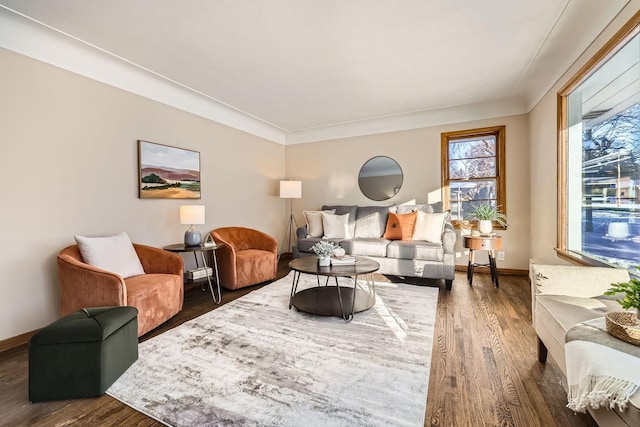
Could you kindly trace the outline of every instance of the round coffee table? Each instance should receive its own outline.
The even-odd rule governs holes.
[[[364,257],[356,257],[356,263],[347,265],[334,265],[326,267],[319,267],[317,257],[309,256],[292,260],[288,265],[294,272],[289,308],[294,307],[301,311],[316,315],[341,317],[347,322],[351,321],[355,313],[367,310],[375,304],[375,287],[372,274],[380,268],[379,263]],[[301,273],[316,275],[318,286],[297,291],[298,284]],[[353,286],[346,286],[338,281],[338,277],[347,277],[353,279]],[[358,276],[365,276],[367,290],[359,286],[358,281]],[[325,285],[321,285],[320,276],[326,277]],[[328,285],[331,277],[335,278],[335,285]]]

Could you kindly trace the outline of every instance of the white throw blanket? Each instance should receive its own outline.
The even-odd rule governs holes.
[[[625,409],[631,396],[636,392],[640,383],[640,358],[631,355],[602,344],[590,341],[575,340],[565,343],[565,353],[567,369],[568,395],[568,402],[567,407],[577,412],[586,412],[587,408],[596,409],[603,407],[612,409],[617,406],[620,411]],[[604,318],[601,318],[582,323],[587,326],[592,326],[602,330],[607,334]]]

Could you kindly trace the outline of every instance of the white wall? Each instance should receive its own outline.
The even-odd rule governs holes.
[[[640,0],[632,0],[590,46],[560,79],[538,103],[529,114],[529,133],[530,144],[529,148],[530,164],[530,201],[531,211],[530,236],[529,241],[531,257],[537,262],[558,264],[567,263],[556,256],[558,215],[557,166],[557,93],[577,72],[583,66],[587,63],[640,8]]]
[[[284,177],[285,146],[280,145],[63,70],[0,48],[0,115],[2,122],[0,129],[0,179],[3,189],[0,213],[3,254],[0,258],[0,269],[3,279],[0,285],[0,341],[41,327],[60,317],[56,257],[59,250],[73,243],[73,234],[100,235],[126,231],[133,241],[160,247],[182,241],[185,227],[179,224],[178,212],[180,204],[202,204],[206,206],[206,224],[198,227],[201,232],[221,226],[241,225],[260,229],[278,238],[284,234],[287,206],[278,196],[278,181]],[[202,199],[196,200],[138,199],[137,139],[200,151],[201,158]]]
[[[556,167],[556,92],[640,7],[640,0],[633,0],[535,107],[530,114],[305,144],[285,147],[2,49],[0,49],[0,148],[0,180],[4,189],[0,212],[4,256],[0,257],[0,341],[41,327],[58,317],[56,253],[73,242],[73,234],[99,235],[126,230],[134,241],[159,246],[181,241],[185,227],[178,223],[178,208],[185,200],[142,200],[137,198],[137,138],[200,151],[202,163],[202,199],[194,202],[207,206],[207,224],[199,227],[203,231],[226,225],[243,225],[261,229],[280,239],[284,235],[288,206],[278,196],[278,180],[283,178],[303,180],[303,199],[293,201],[297,220],[302,224],[302,209],[318,209],[323,203],[366,204],[387,204],[368,200],[358,191],[357,174],[363,162],[376,155],[387,155],[397,160],[405,173],[402,191],[388,203],[402,202],[409,199],[431,202],[440,195],[440,132],[505,124],[507,128],[507,187],[509,230],[503,231],[506,260],[499,265],[504,268],[526,269],[529,256],[541,262],[562,263],[555,255],[557,214]],[[466,264],[466,256],[460,253],[459,264]]]
[[[527,242],[529,230],[529,168],[528,155],[529,135],[527,114],[506,117],[365,136],[340,139],[288,146],[286,152],[286,169],[288,178],[302,181],[302,199],[294,201],[294,211],[299,225],[304,224],[303,210],[319,209],[324,204],[388,205],[414,199],[421,203],[439,201],[441,196],[441,133],[459,130],[506,125],[506,173],[508,230],[501,231],[506,259],[500,262],[501,268],[528,269],[529,246]],[[358,173],[362,165],[370,158],[379,155],[389,156],[398,162],[404,172],[404,180],[400,192],[390,200],[383,202],[374,202],[364,196],[358,187]],[[457,264],[466,265],[468,259],[459,242]]]

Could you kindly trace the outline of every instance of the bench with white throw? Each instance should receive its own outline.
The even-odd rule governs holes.
[[[640,385],[640,377],[635,373],[640,371],[640,348],[609,335],[606,331],[604,316],[606,312],[623,310],[614,297],[602,295],[615,283],[629,281],[629,273],[625,270],[616,268],[539,264],[531,263],[530,268],[532,299],[532,322],[538,338],[538,360],[545,364],[548,353],[567,377],[568,387],[568,406],[575,411],[588,411],[600,426],[614,427],[640,426],[640,393],[635,386]]]
[[[640,347],[625,342],[608,334],[606,327],[605,320],[603,317],[583,322],[571,328],[566,335],[565,356],[567,368],[568,400],[567,407],[578,412],[586,412],[589,408],[596,409],[602,408],[613,409],[624,412],[628,405],[631,396],[635,394],[640,384]]]

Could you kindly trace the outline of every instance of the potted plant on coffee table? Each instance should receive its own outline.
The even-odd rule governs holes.
[[[337,245],[330,241],[326,240],[322,240],[315,243],[310,249],[318,256],[318,262],[319,266],[330,266],[330,257],[333,253],[337,246]]]
[[[506,228],[507,227],[506,216],[499,211],[499,206],[495,206],[489,202],[479,202],[481,203],[472,204],[472,210],[466,215],[467,219],[474,220],[478,220],[478,229],[481,234],[488,235],[492,232],[493,226],[493,221],[495,221],[502,226]]]

